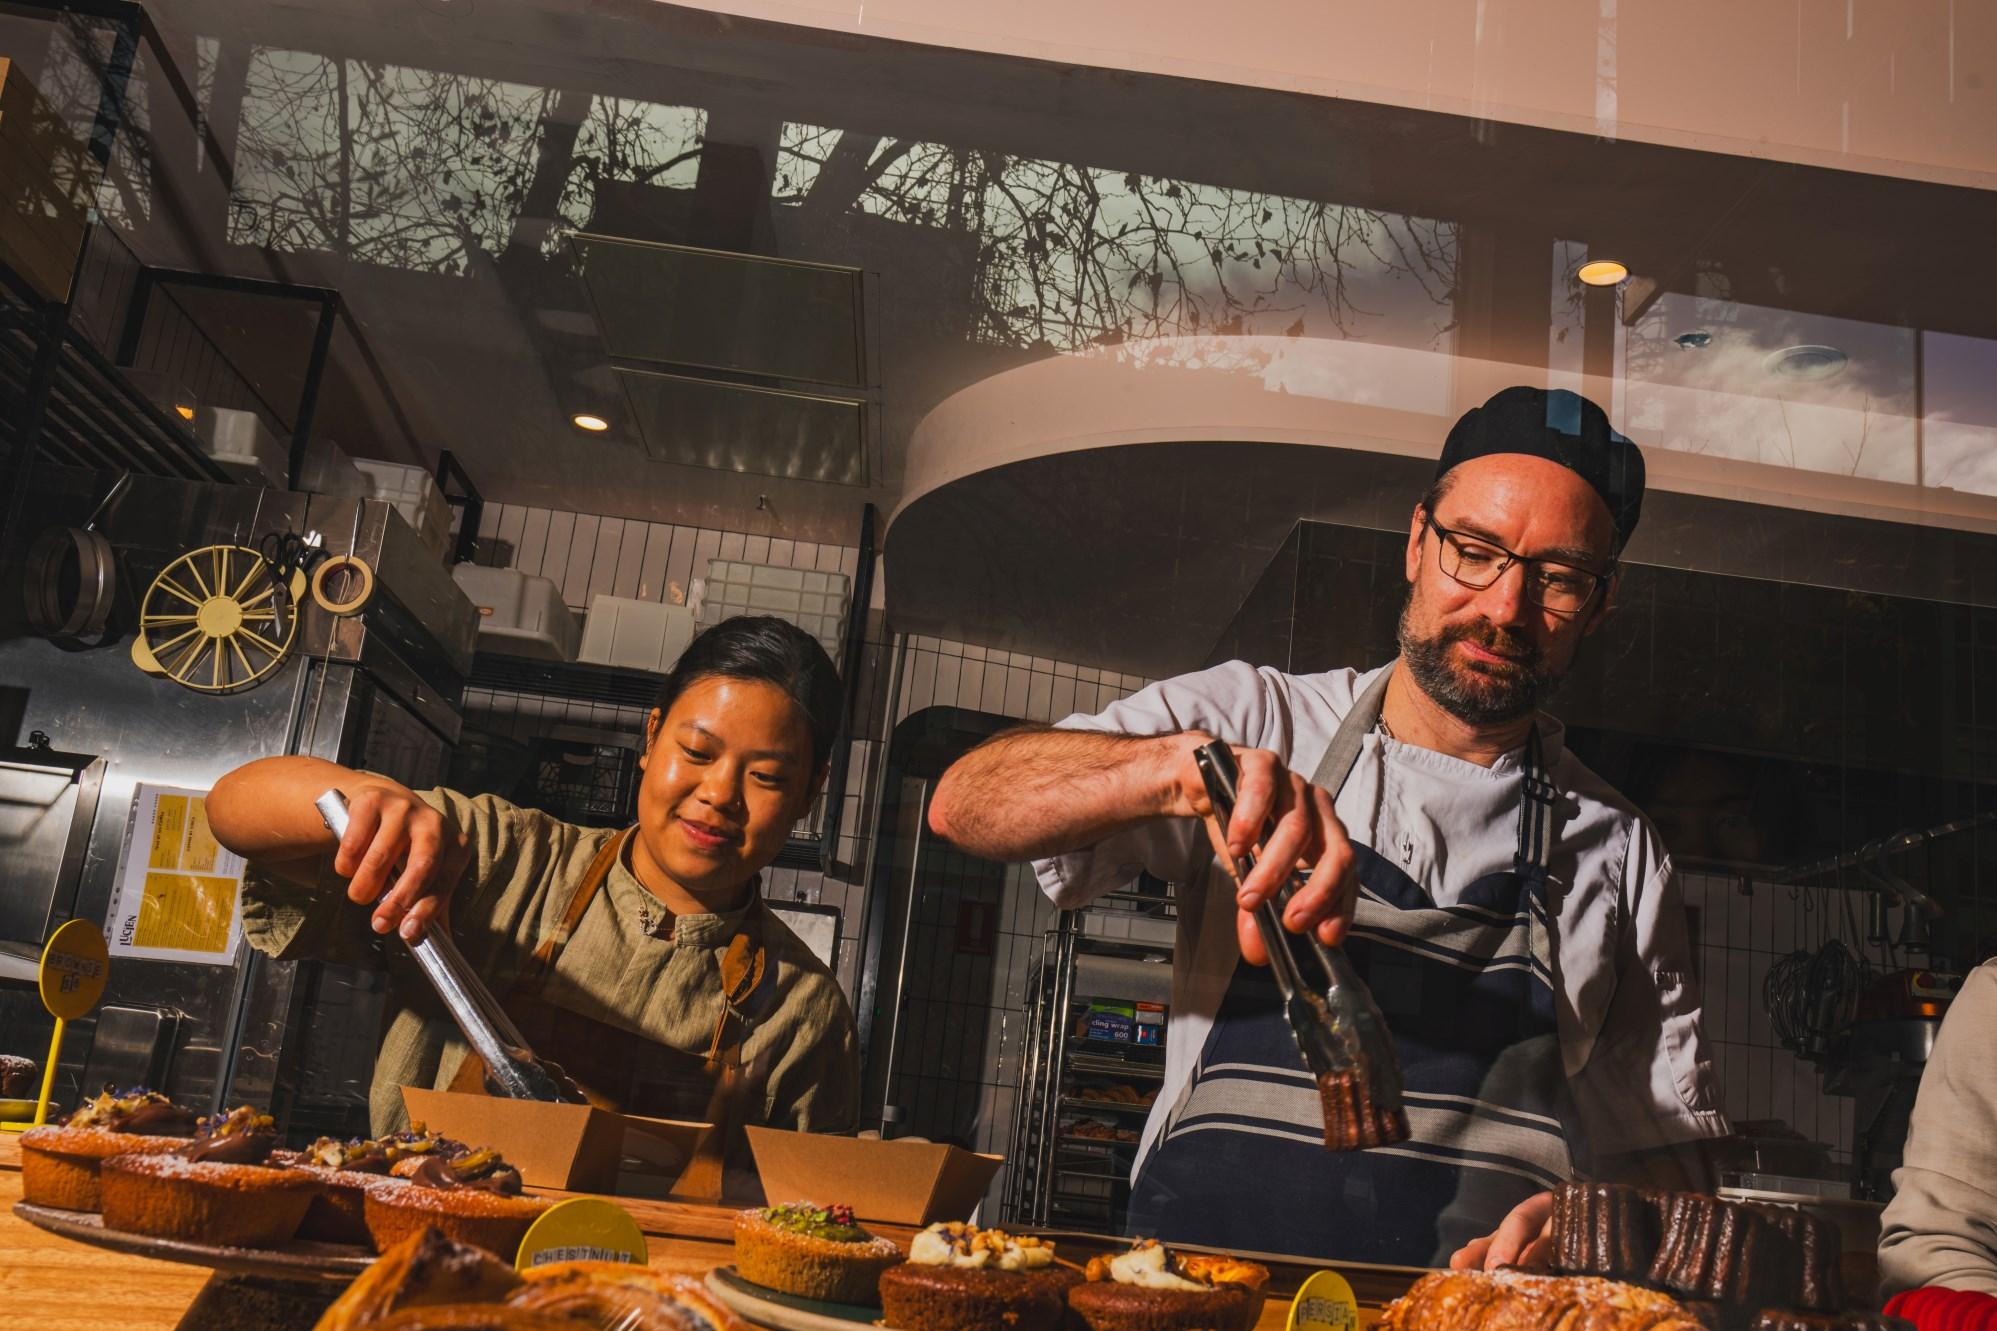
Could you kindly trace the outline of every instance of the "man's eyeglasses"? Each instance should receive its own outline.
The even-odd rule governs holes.
[[[1556,615],[1571,616],[1583,611],[1608,579],[1608,572],[1599,573],[1560,561],[1525,557],[1480,538],[1443,528],[1426,512],[1423,523],[1437,535],[1439,543],[1438,563],[1443,572],[1462,585],[1477,591],[1489,588],[1516,563],[1525,567],[1524,586],[1527,599]]]

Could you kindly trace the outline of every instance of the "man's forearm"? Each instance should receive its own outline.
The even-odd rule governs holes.
[[[1137,737],[1041,727],[1009,731],[985,742],[952,765],[937,785],[930,807],[930,828],[965,850],[998,861],[1022,861],[1079,849],[1125,827],[1151,818],[1179,813],[1176,772],[1185,750],[1204,737],[1183,735]]]

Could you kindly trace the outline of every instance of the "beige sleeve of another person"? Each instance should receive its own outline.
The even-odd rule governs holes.
[[[1947,1013],[1922,1077],[1900,1168],[1893,1173],[1896,1194],[1883,1213],[1879,1253],[1883,1295],[1930,1285],[1997,1295],[1997,1053],[1991,1032],[1997,1028],[1997,960],[1974,969]]]

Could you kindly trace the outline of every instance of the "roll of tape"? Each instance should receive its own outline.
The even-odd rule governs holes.
[[[376,582],[374,571],[366,561],[355,555],[332,555],[318,564],[311,577],[311,595],[314,603],[327,612],[337,616],[351,615],[362,609],[372,597]],[[344,575],[357,579],[357,587],[352,595],[336,599],[327,589],[330,581]]]

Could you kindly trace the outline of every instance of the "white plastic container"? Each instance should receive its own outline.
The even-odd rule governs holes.
[[[372,497],[372,485],[368,477],[361,472],[349,454],[334,441],[319,436],[309,441],[301,467],[299,486],[302,491],[333,497]]]
[[[196,409],[194,433],[203,451],[237,479],[274,488],[286,486],[289,461],[287,445],[268,429],[256,412],[218,407],[201,406]]]
[[[600,594],[592,600],[584,627],[580,656],[583,661],[663,673],[670,670],[695,635],[694,615],[683,606]]]
[[[850,595],[849,579],[841,573],[715,559],[709,562],[698,619],[701,625],[713,625],[737,615],[769,615],[792,622],[816,638],[836,663]]]
[[[392,504],[441,562],[449,554],[451,510],[433,479],[423,468],[368,459],[354,459],[353,463],[370,482],[372,498]]]
[[[478,645],[482,649],[519,657],[567,662],[576,661],[581,630],[574,613],[563,603],[559,589],[551,580],[510,569],[460,563],[451,570],[453,578],[479,612]]]

